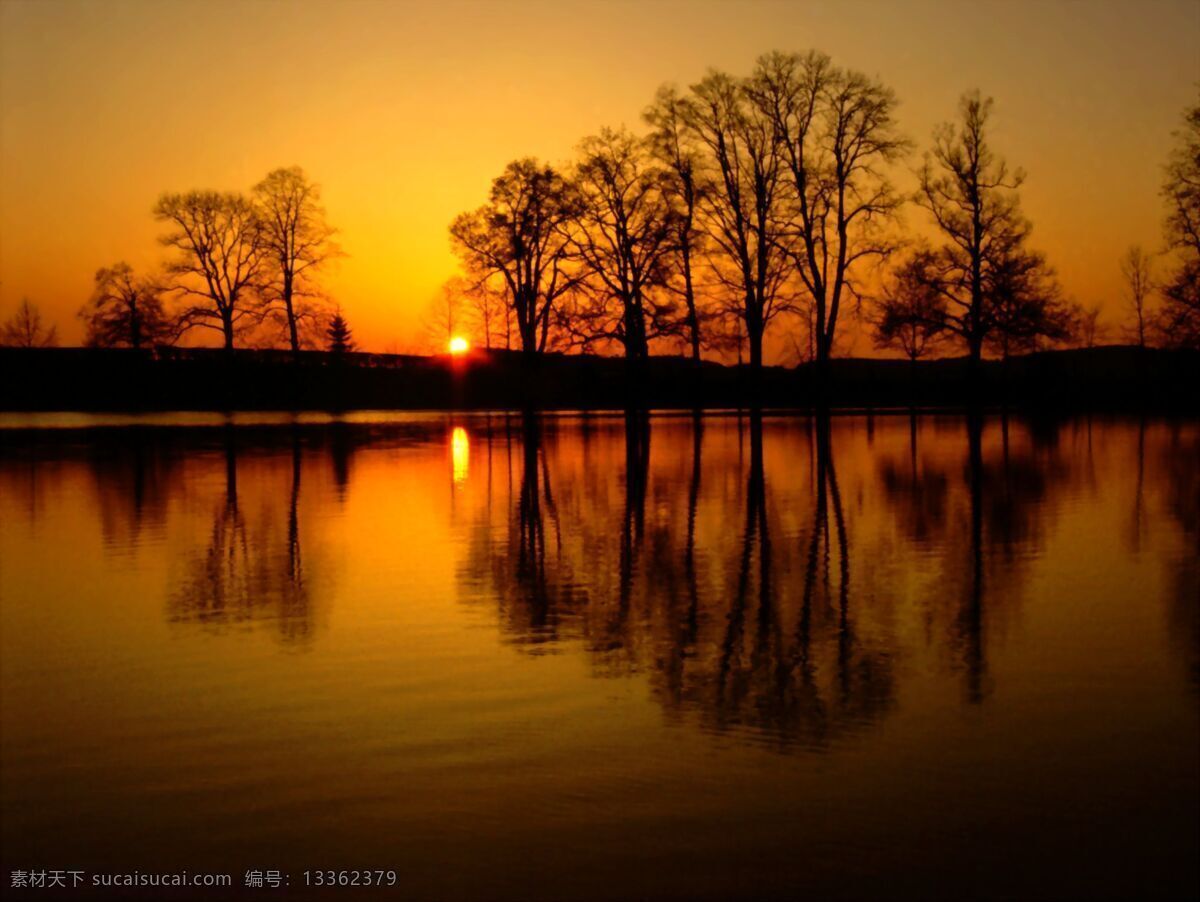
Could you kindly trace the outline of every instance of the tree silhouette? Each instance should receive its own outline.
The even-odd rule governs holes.
[[[0,346],[27,348],[44,348],[58,346],[57,330],[55,326],[43,326],[39,309],[26,298],[23,298],[17,310],[0,328]]]
[[[683,111],[689,134],[703,150],[712,190],[702,197],[706,229],[716,249],[714,273],[734,299],[732,308],[743,324],[751,366],[757,373],[763,362],[763,335],[770,322],[788,306],[783,293],[788,269],[782,248],[786,237],[777,212],[782,189],[783,164],[773,125],[752,104],[744,82],[725,73],[713,71],[693,87]]]
[[[301,344],[301,324],[317,320],[320,312],[315,303],[321,296],[313,281],[317,271],[331,259],[342,254],[332,239],[337,231],[326,222],[325,211],[320,202],[320,187],[309,180],[302,168],[294,167],[275,169],[253,188],[253,194],[261,222],[264,263],[261,289],[266,307],[264,312],[277,315],[283,320],[292,352],[299,352]]]
[[[505,292],[487,278],[474,281],[456,274],[445,281],[425,312],[425,325],[435,352],[445,352],[448,341],[456,335],[470,336],[472,343],[488,350],[502,347],[511,350],[511,312]]]
[[[462,279],[462,290],[468,313],[481,345],[488,350],[498,346],[511,350],[511,309],[507,303],[503,292],[499,290],[487,280],[473,284]]]
[[[1010,341],[1029,342],[1047,331],[1057,338],[1064,321],[1057,306],[1057,287],[1043,258],[1025,247],[1031,227],[1020,211],[1018,190],[1025,177],[1020,170],[1012,171],[992,150],[987,132],[993,101],[972,91],[959,100],[960,123],[942,125],[935,131],[934,144],[919,173],[920,189],[916,201],[929,211],[944,242],[931,254],[921,256],[925,279],[936,288],[945,303],[941,326],[964,342],[973,365],[980,361],[985,344],[998,339],[1005,348]]]
[[[179,252],[167,268],[176,278],[174,289],[195,302],[186,306],[178,317],[181,333],[196,327],[220,331],[226,350],[232,350],[237,332],[245,325],[262,322],[262,300],[254,293],[263,270],[267,246],[261,218],[252,202],[241,194],[210,191],[193,191],[181,194],[163,194],[154,208],[155,219],[170,225],[172,230],[160,238],[162,244]]]
[[[354,343],[351,330],[339,307],[331,319],[325,332],[328,349],[332,353],[341,355],[354,350]]]
[[[78,313],[85,324],[87,345],[98,347],[128,346],[135,350],[166,341],[172,336],[173,330],[163,306],[160,285],[152,279],[137,276],[130,265],[122,261],[95,273],[95,287],[91,298]]]
[[[1132,332],[1140,348],[1147,347],[1147,330],[1150,321],[1147,308],[1149,299],[1154,287],[1152,264],[1152,258],[1138,245],[1133,245],[1127,249],[1120,261],[1120,271],[1125,284],[1125,297],[1133,323]]]
[[[702,332],[702,311],[697,296],[696,263],[704,249],[704,233],[699,224],[701,199],[707,189],[702,177],[698,152],[691,139],[685,122],[688,101],[671,85],[659,89],[654,102],[644,113],[644,120],[653,128],[649,139],[651,151],[666,168],[662,189],[673,214],[670,219],[673,240],[669,244],[669,253],[675,264],[666,286],[681,296],[685,306],[685,322],[692,359],[697,363],[701,358]]]
[[[1102,331],[1098,320],[1103,308],[1098,304],[1088,306],[1081,306],[1077,312],[1075,329],[1078,335],[1078,340],[1084,348],[1094,348]]]
[[[876,344],[880,347],[900,349],[913,364],[927,353],[942,334],[945,311],[944,302],[939,292],[925,277],[930,251],[924,251],[897,268],[880,301],[874,327]]]
[[[1200,348],[1200,103],[1185,111],[1183,127],[1174,133],[1175,143],[1167,164],[1163,192],[1168,204],[1165,234],[1168,248],[1178,255],[1178,267],[1162,287],[1161,331],[1168,342],[1174,345]]]
[[[597,340],[615,340],[623,346],[627,358],[646,359],[651,338],[674,332],[674,306],[662,290],[667,278],[666,261],[672,235],[672,212],[664,191],[665,174],[647,154],[645,142],[625,130],[605,129],[581,142],[575,180],[580,199],[572,242],[586,273],[580,283],[579,301],[572,310],[574,330],[581,331],[585,346]]]
[[[786,188],[781,197],[789,240],[784,246],[814,307],[816,363],[824,371],[831,356],[844,297],[860,297],[855,275],[862,261],[887,255],[893,245],[883,229],[903,201],[886,176],[886,167],[906,152],[910,144],[898,131],[894,116],[897,99],[889,88],[863,74],[835,67],[828,56],[814,51],[803,55],[776,52],[760,57],[747,89],[759,114],[772,125],[786,173]]]
[[[456,276],[448,279],[442,284],[425,312],[425,328],[433,353],[445,353],[450,342],[455,336],[460,334],[465,315],[465,293],[467,285],[466,280]]]
[[[1006,359],[1012,352],[1036,350],[1042,341],[1063,342],[1070,338],[1075,330],[1072,309],[1064,302],[1053,271],[1040,253],[1017,247],[997,254],[987,280],[987,296],[990,301],[992,326],[986,338],[986,344]]]
[[[522,349],[528,356],[545,350],[557,301],[577,283],[577,276],[569,272],[569,225],[577,213],[577,203],[568,183],[556,170],[529,157],[509,163],[502,174],[493,181],[488,202],[477,210],[459,215],[450,226],[452,244],[468,272],[479,279],[495,278],[503,285],[515,315]]]

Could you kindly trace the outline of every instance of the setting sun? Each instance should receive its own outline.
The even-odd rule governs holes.
[[[449,353],[453,355],[460,355],[466,353],[469,349],[469,343],[467,339],[461,336],[455,336],[450,339],[448,346]]]

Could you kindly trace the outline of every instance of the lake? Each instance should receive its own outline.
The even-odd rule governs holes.
[[[314,888],[314,871],[390,870],[385,898],[1123,897],[1197,895],[1200,878],[1200,423],[1090,417],[1039,422],[1004,416],[754,416],[704,415],[309,414],[0,417],[0,764],[5,889],[12,870],[227,873],[240,888],[248,871],[278,871],[289,888],[251,890],[253,898],[375,898],[375,890]],[[180,889],[147,898],[215,897]]]

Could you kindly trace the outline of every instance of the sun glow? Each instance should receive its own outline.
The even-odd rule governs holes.
[[[469,349],[469,343],[466,338],[459,336],[455,336],[450,339],[448,346],[449,353],[453,355],[460,355],[466,353]]]

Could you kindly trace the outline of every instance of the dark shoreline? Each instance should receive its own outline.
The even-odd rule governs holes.
[[[1085,412],[1200,414],[1200,352],[1112,346],[1092,349],[1041,352],[998,361],[984,361],[972,382],[966,358],[919,361],[843,358],[833,360],[824,392],[819,392],[814,367],[765,367],[756,383],[749,368],[707,362],[697,365],[683,357],[654,357],[637,365],[620,358],[551,354],[530,361],[514,351],[475,351],[461,358],[303,352],[298,359],[283,351],[168,349],[149,351],[82,349],[0,349],[0,412],[290,411],[420,410],[733,410],[758,407],[783,413],[884,411],[943,413],[982,408],[1027,410],[1045,414]]]

